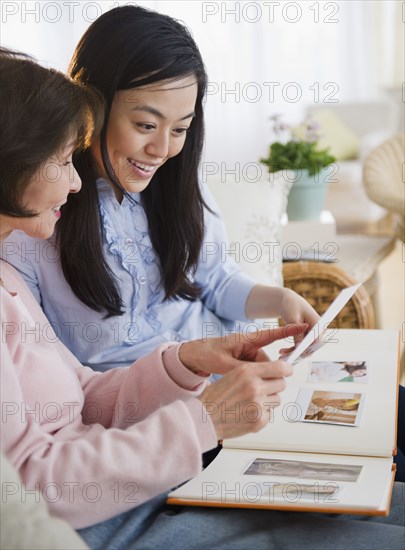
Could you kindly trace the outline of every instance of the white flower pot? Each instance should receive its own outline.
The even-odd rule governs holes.
[[[287,213],[289,221],[302,221],[319,219],[321,213],[324,207],[330,174],[330,170],[327,166],[317,174],[312,176],[309,175],[307,170],[300,170],[294,171],[294,180],[288,196]]]

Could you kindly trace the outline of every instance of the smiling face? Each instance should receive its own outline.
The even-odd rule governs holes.
[[[115,94],[109,117],[106,136],[108,155],[118,180],[127,192],[140,192],[145,189],[158,169],[169,159],[180,153],[184,145],[188,129],[193,119],[198,88],[195,76],[189,76],[175,81],[162,81],[142,87],[119,91]],[[92,145],[92,151],[97,161],[101,175],[108,178],[103,167],[99,139]],[[121,199],[119,190],[115,190],[117,198]]]
[[[30,218],[2,216],[2,237],[14,230],[21,230],[31,237],[46,239],[53,234],[56,223],[61,216],[60,208],[67,200],[69,193],[78,192],[81,187],[81,181],[72,163],[72,155],[74,147],[74,142],[64,145],[58,153],[51,157],[39,168],[31,179],[24,191],[21,202],[24,207],[38,214]]]

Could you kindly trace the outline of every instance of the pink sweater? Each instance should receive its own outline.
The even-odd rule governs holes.
[[[1,337],[1,391],[2,413],[1,439],[2,451],[19,471],[23,481],[23,498],[34,498],[28,490],[35,488],[41,490],[54,515],[67,519],[76,529],[92,525],[136,506],[196,475],[201,469],[201,454],[217,445],[215,429],[197,397],[205,387],[206,379],[192,373],[182,365],[178,358],[178,345],[167,344],[127,368],[116,368],[101,374],[82,366],[57,338],[45,316],[22,279],[10,265],[0,262],[1,276],[8,289],[0,288],[2,332]]]

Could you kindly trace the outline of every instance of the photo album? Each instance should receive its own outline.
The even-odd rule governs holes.
[[[258,432],[223,441],[223,448],[209,466],[196,477],[169,494],[169,504],[204,506],[265,508],[282,510],[379,515],[388,515],[395,473],[396,435],[399,359],[399,333],[395,330],[331,329],[326,328],[361,285],[354,285],[343,290],[314,327],[286,358],[294,365],[294,374],[286,379],[287,386],[281,395],[281,404],[267,413],[270,417],[267,426]],[[224,411],[224,414],[245,415],[252,420],[259,414],[266,414],[254,402],[238,410]],[[278,350],[285,346],[285,342],[276,342],[264,349],[272,359],[278,358]]]

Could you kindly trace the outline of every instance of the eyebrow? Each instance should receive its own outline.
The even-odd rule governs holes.
[[[165,120],[166,118],[160,111],[150,106],[146,105],[137,105],[139,106],[132,107],[131,110],[148,112],[149,113],[161,119]],[[193,112],[179,119],[179,121],[185,120],[189,118],[195,117],[195,113],[193,110]]]

